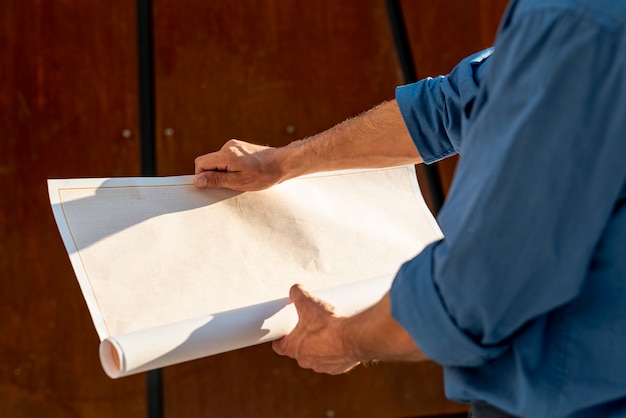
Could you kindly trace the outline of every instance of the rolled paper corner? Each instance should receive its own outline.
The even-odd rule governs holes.
[[[99,352],[101,364],[106,374],[111,378],[118,378],[124,374],[125,364],[124,352],[117,342],[112,338],[107,338],[100,342]]]

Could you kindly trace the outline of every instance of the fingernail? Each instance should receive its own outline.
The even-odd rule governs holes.
[[[207,184],[207,179],[203,176],[198,176],[197,178],[196,176],[195,185],[198,187],[205,187]]]

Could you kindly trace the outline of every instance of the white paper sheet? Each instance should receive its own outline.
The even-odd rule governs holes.
[[[104,370],[110,377],[119,377],[273,340],[287,334],[297,322],[297,316],[287,297],[290,285],[297,283],[334,304],[349,315],[376,303],[389,288],[393,276],[402,263],[415,255],[427,244],[441,237],[441,232],[423,201],[412,166],[387,169],[329,172],[289,180],[265,191],[241,193],[225,190],[198,190],[192,184],[192,176],[136,178],[49,180],[48,184],[53,213],[101,342],[100,355]]]

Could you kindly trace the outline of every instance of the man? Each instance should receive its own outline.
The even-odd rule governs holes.
[[[445,236],[401,267],[388,294],[369,310],[352,317],[343,317],[296,285],[290,292],[301,319],[294,332],[273,344],[276,352],[295,358],[301,366],[325,373],[341,373],[370,360],[409,361],[431,358],[444,366],[446,393],[452,399],[473,403],[473,416],[571,417],[626,417],[626,159],[626,0],[513,0],[505,14],[493,48],[463,60],[449,75],[397,88],[396,99],[318,135],[278,149],[231,140],[219,151],[196,158],[196,186],[201,187],[225,187],[240,190],[258,190],[299,175],[324,170],[432,162],[456,153],[461,155],[453,184],[438,219]]]

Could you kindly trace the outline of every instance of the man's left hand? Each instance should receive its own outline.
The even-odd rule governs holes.
[[[276,353],[293,358],[297,361],[300,367],[312,369],[317,372],[331,374],[340,374],[348,371],[358,365],[360,362],[353,351],[346,342],[346,336],[342,326],[346,318],[340,315],[333,306],[311,295],[299,285],[293,285],[290,291],[290,297],[294,304],[299,317],[298,323],[291,333],[284,337],[273,342],[273,348]]]

